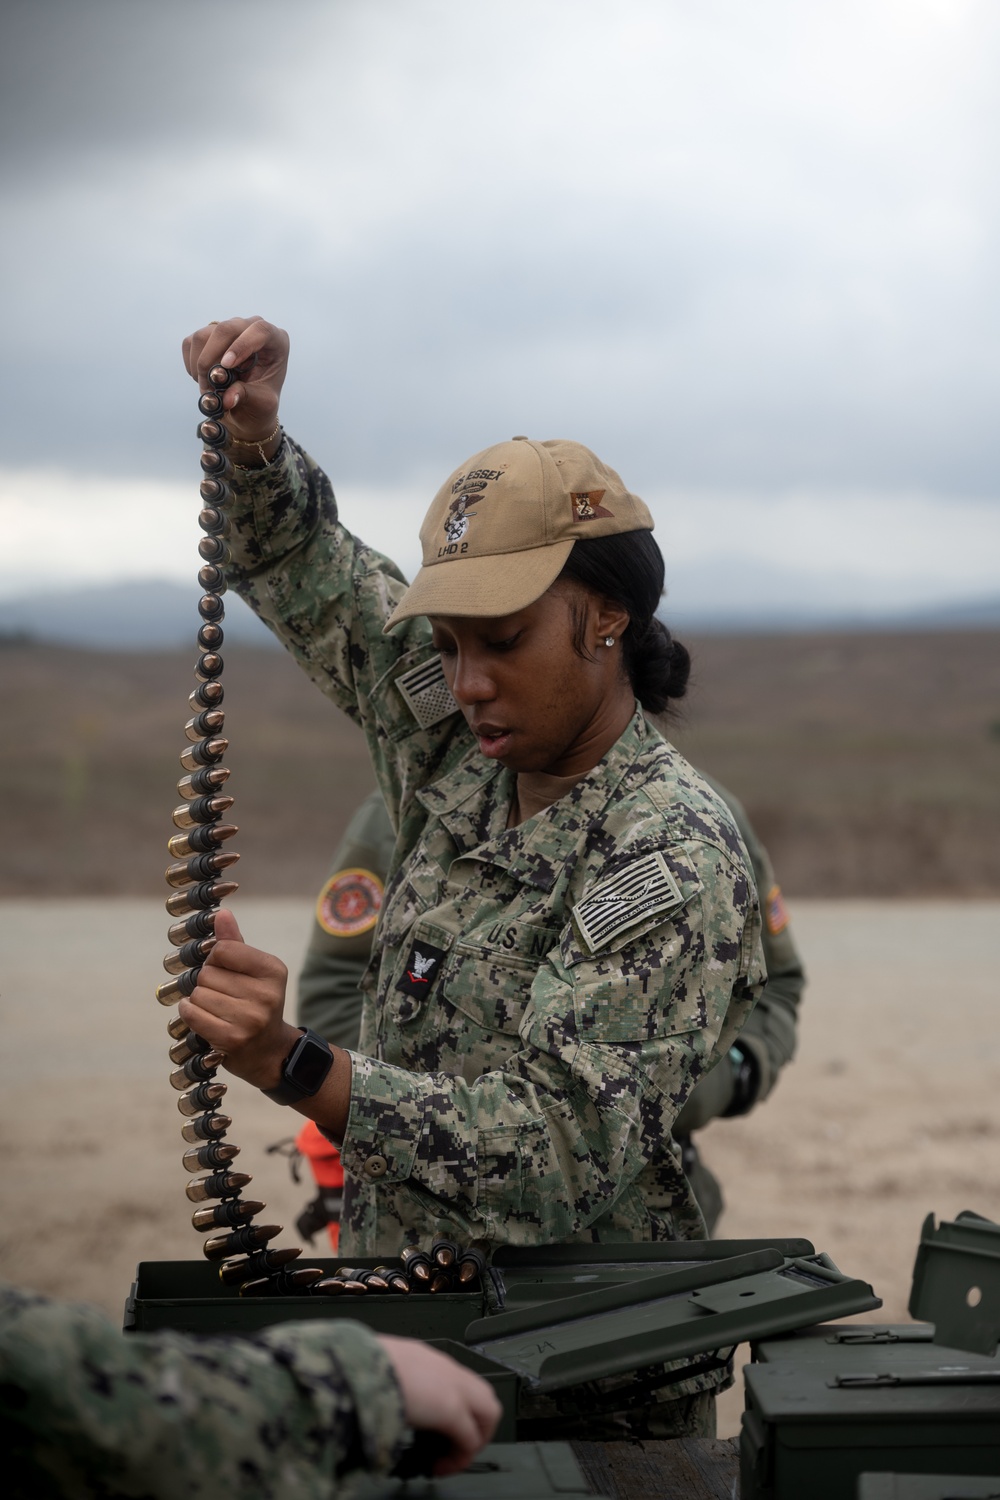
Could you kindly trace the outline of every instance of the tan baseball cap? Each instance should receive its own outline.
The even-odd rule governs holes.
[[[653,528],[653,519],[645,503],[626,489],[619,475],[582,444],[566,440],[535,441],[519,436],[480,451],[455,471],[439,490],[421,526],[422,567],[384,629],[416,615],[504,616],[524,608],[540,597],[560,573],[577,539]]]

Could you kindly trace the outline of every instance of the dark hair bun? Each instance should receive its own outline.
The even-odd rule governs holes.
[[[654,616],[650,621],[644,634],[634,642],[631,653],[630,676],[637,697],[646,711],[653,714],[663,713],[669,700],[682,698],[686,692],[690,673],[690,656],[686,647],[678,641],[674,640],[668,628]]]
[[[650,531],[642,530],[576,540],[560,576],[575,580],[599,596],[611,599],[627,610],[631,621],[621,638],[623,667],[643,708],[652,715],[664,712],[670,699],[679,699],[686,692],[690,670],[690,657],[686,647],[673,639],[666,626],[654,616],[664,589],[664,565],[660,550]],[[575,643],[578,652],[587,648],[581,636]]]

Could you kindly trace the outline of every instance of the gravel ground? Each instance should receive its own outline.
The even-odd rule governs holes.
[[[716,1122],[702,1137],[703,1152],[723,1181],[728,1207],[719,1229],[724,1236],[805,1235],[849,1273],[869,1281],[886,1304],[881,1317],[904,1319],[914,1252],[925,1213],[949,1217],[966,1207],[1000,1220],[1000,1032],[995,958],[1000,944],[1000,902],[797,901],[789,904],[810,977],[798,1057],[765,1107],[745,1120]],[[138,1260],[192,1258],[199,1245],[189,1223],[175,1098],[166,1081],[166,1015],[152,998],[166,946],[164,909],[156,899],[0,901],[0,1013],[5,1043],[1,1060],[0,1147],[4,1164],[0,1265],[6,1278],[53,1294],[96,1301],[118,1318]],[[307,1196],[265,1146],[293,1132],[297,1120],[234,1079],[227,1102],[244,1167],[292,1242],[295,1216]],[[274,900],[235,903],[247,939],[292,961],[303,947],[312,913],[308,901]],[[720,1403],[720,1434],[735,1432],[742,1398],[738,1388]]]

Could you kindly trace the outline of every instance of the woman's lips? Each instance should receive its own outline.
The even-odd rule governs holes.
[[[488,758],[500,758],[505,754],[510,743],[511,731],[492,726],[479,726],[474,730],[482,753]]]

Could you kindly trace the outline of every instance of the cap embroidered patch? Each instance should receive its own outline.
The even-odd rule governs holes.
[[[395,986],[396,990],[417,999],[423,999],[429,991],[437,975],[446,951],[422,940],[413,943],[402,975]]]
[[[447,685],[440,656],[435,656],[429,661],[408,671],[395,679],[395,684],[420,726],[425,729],[431,727],[459,709]]]
[[[654,852],[630,864],[612,878],[592,890],[573,910],[579,931],[590,952],[595,953],[652,913],[676,908],[684,903],[685,897],[661,854]]]
[[[384,886],[374,873],[361,868],[348,868],[334,874],[322,888],[316,904],[316,918],[323,930],[334,937],[354,937],[369,931],[375,926],[381,909]]]
[[[606,492],[602,489],[588,492],[574,492],[571,496],[575,521],[584,521],[602,518],[614,518],[614,512],[600,504]]]
[[[766,923],[768,931],[771,935],[776,935],[783,931],[789,924],[790,918],[779,886],[774,885],[768,893],[766,901]]]

